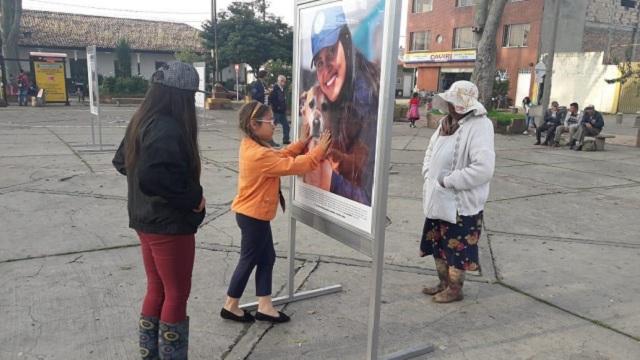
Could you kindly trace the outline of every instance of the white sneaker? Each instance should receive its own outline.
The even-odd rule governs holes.
[[[523,135],[528,135],[528,131],[526,129],[523,133]]]

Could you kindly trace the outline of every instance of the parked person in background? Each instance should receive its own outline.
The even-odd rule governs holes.
[[[272,302],[272,272],[276,257],[270,223],[275,217],[279,201],[284,212],[285,206],[284,198],[280,190],[280,176],[302,175],[315,169],[324,158],[331,143],[331,134],[326,130],[321,136],[317,145],[305,155],[301,155],[311,139],[311,135],[281,150],[272,149],[268,144],[272,139],[275,128],[273,114],[269,107],[256,101],[252,101],[241,108],[239,114],[239,126],[244,135],[240,145],[239,158],[238,192],[231,206],[236,215],[236,220],[241,232],[241,243],[240,258],[230,282],[225,303],[219,315],[225,319],[244,323],[256,320],[280,323],[289,321],[289,316],[275,309]],[[251,274],[256,267],[255,277],[258,306],[255,318],[247,311],[240,309],[239,302]]]
[[[409,126],[414,128],[416,127],[415,122],[420,119],[419,109],[420,103],[419,94],[416,92],[414,92],[409,102],[409,109],[407,115],[408,120],[410,121],[410,125]]]
[[[570,148],[577,151],[581,151],[584,144],[584,136],[596,136],[600,133],[604,126],[604,120],[600,112],[596,111],[594,105],[588,105],[585,109],[582,119],[570,143]]]
[[[265,104],[265,94],[266,92],[265,79],[268,73],[264,70],[260,70],[257,75],[257,79],[252,83],[251,88],[251,95],[252,99],[261,103]]]
[[[287,80],[284,75],[279,75],[277,82],[274,86],[269,96],[269,100],[268,102],[271,107],[274,116],[275,124],[281,124],[283,128],[283,144],[290,144],[290,125],[286,115],[287,106],[287,102],[285,89]]]
[[[422,293],[433,296],[433,302],[446,303],[463,300],[462,290],[465,272],[479,270],[478,244],[483,224],[483,209],[489,194],[490,184],[495,168],[494,133],[492,122],[486,116],[486,110],[478,100],[478,88],[470,81],[458,81],[453,84],[450,89],[434,98],[434,107],[448,115],[440,120],[440,125],[432,137],[426,151],[422,171],[425,184],[423,188],[423,210],[426,217],[420,246],[420,256],[433,255],[440,282],[435,286],[423,288]]]
[[[525,113],[525,130],[522,134],[527,135],[528,133],[528,129],[531,127],[536,128],[536,123],[535,125],[534,117],[530,115],[530,111],[533,105],[532,101],[529,97],[525,97],[522,101],[522,105],[524,113]]]
[[[579,105],[575,102],[570,104],[569,110],[564,118],[563,124],[556,127],[554,139],[554,146],[559,147],[560,143],[561,134],[567,132],[569,133],[569,142],[573,137],[582,119],[583,114],[579,109]]]
[[[30,82],[28,77],[24,70],[20,68],[20,73],[16,79],[18,90],[18,94],[19,106],[27,106],[27,96]]]
[[[195,107],[195,94],[199,85],[198,74],[193,66],[179,62],[171,62],[164,65],[153,74],[150,81],[151,85],[142,103],[130,121],[125,136],[113,160],[113,164],[120,173],[127,176],[129,225],[136,231],[140,240],[142,256],[147,278],[147,287],[139,321],[139,335],[140,353],[143,359],[175,359],[186,360],[188,355],[189,321],[186,312],[190,291],[195,252],[195,234],[205,215],[205,200],[200,182],[201,166],[198,144],[198,126]]]
[[[542,132],[546,132],[546,137],[544,142],[542,145],[549,145],[553,141],[556,127],[560,125],[563,118],[564,112],[560,109],[557,101],[553,101],[551,104],[551,108],[545,112],[544,122],[541,126],[537,128],[536,133],[536,141],[535,145],[541,145],[541,139]]]

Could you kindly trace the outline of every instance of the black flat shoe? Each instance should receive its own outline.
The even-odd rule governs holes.
[[[255,321],[255,318],[247,311],[243,310],[244,314],[243,316],[238,316],[235,314],[223,308],[222,307],[220,314],[220,315],[223,319],[244,323],[251,323]]]
[[[274,323],[285,323],[290,321],[290,317],[285,314],[284,313],[279,311],[279,315],[278,317],[274,317],[258,312],[256,312],[256,314],[255,319],[259,321],[266,321]]]

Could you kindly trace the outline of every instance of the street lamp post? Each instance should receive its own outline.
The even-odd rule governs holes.
[[[212,22],[214,34],[214,47],[212,51],[212,57],[214,68],[214,72],[212,84],[212,91],[215,95],[215,83],[218,79],[218,59],[217,36],[217,4],[216,0],[212,0],[211,10],[212,12]]]

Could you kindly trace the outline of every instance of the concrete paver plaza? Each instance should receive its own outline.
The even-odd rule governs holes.
[[[607,144],[606,152],[578,152],[532,146],[533,137],[496,135],[497,167],[485,213],[486,224],[481,243],[482,273],[468,276],[463,302],[438,306],[420,292],[422,285],[436,281],[432,258],[417,257],[422,222],[420,166],[432,130],[421,124],[416,130],[397,122],[393,127],[393,142],[383,296],[381,337],[383,354],[425,343],[435,344],[436,351],[423,359],[640,359],[640,148]],[[46,108],[8,108],[0,110],[0,259],[0,359],[138,359],[136,321],[146,284],[136,236],[127,226],[125,178],[114,172],[110,160],[134,108],[103,108],[105,151],[94,151],[85,145],[91,141],[90,116],[86,107],[51,106]],[[228,205],[235,194],[239,138],[234,111],[208,112],[201,122],[200,144],[204,163],[203,180],[209,213],[197,237],[197,250],[189,312],[191,319],[190,358],[199,359],[361,359],[365,357],[369,297],[370,265],[367,257],[301,224],[298,231],[297,284],[304,290],[340,283],[344,292],[290,304],[284,310],[293,316],[290,324],[271,326],[259,323],[244,325],[222,321],[218,315],[239,252],[240,234]],[[274,289],[281,293],[286,287],[286,221],[281,212],[273,223],[278,259],[274,272]],[[252,280],[245,294],[246,301],[254,301]]]

